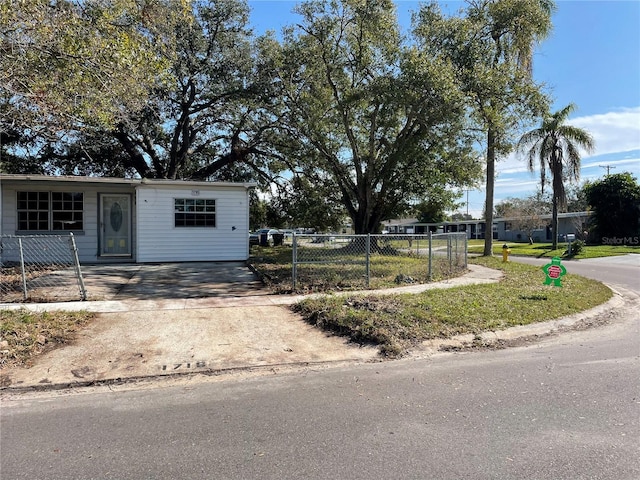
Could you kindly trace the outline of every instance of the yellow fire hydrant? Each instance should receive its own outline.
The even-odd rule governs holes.
[[[508,258],[511,251],[508,246],[507,244],[504,244],[502,248],[502,251],[503,263],[509,262],[509,260]]]

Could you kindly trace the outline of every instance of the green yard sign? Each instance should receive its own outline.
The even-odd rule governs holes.
[[[549,285],[553,284],[553,286],[562,287],[561,278],[563,276],[566,274],[566,269],[561,263],[561,259],[558,257],[553,257],[551,263],[544,265],[542,268],[546,275],[544,285]]]

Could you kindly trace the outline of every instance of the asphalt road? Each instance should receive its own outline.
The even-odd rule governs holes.
[[[629,255],[582,260],[565,260],[562,262],[570,275],[572,273],[601,281],[613,287],[620,286],[640,293],[640,254],[631,254]],[[510,260],[516,262],[527,263],[533,265],[544,265],[551,261],[547,258],[538,258],[511,256]]]
[[[436,355],[428,358],[263,376],[184,382],[142,390],[98,390],[73,394],[59,392],[17,397],[3,401],[0,417],[0,479],[80,479],[103,478],[134,479],[286,479],[389,479],[640,479],[640,321],[637,287],[627,293],[630,304],[604,320],[602,326],[553,336],[528,346],[496,351]],[[635,285],[623,275],[620,287]]]

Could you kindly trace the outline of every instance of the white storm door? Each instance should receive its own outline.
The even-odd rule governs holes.
[[[100,226],[101,230],[100,234],[101,256],[130,256],[132,251],[131,238],[131,196],[126,194],[120,195],[104,194],[100,196]]]

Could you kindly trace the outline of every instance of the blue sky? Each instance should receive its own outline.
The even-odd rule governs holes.
[[[534,60],[534,77],[547,85],[554,101],[552,109],[557,110],[572,102],[578,106],[568,123],[588,130],[594,137],[597,149],[590,155],[583,155],[582,161],[581,182],[602,178],[610,167],[610,173],[631,172],[636,178],[640,178],[640,0],[556,0],[557,9],[553,19],[554,29],[550,37],[537,48]],[[508,197],[525,197],[535,193],[539,183],[539,173],[529,173],[525,161],[512,155],[497,164],[495,202]],[[285,25],[295,23],[298,17],[290,12],[298,1],[248,0],[251,8],[251,23],[257,34],[269,29],[277,32]],[[477,190],[469,192],[469,205],[463,205],[459,210],[480,217],[484,203],[484,185]],[[397,15],[402,26],[408,29],[411,12],[418,9],[420,2],[397,0]],[[465,5],[462,1],[442,1],[442,6],[453,13]],[[461,201],[466,201],[466,194]]]

